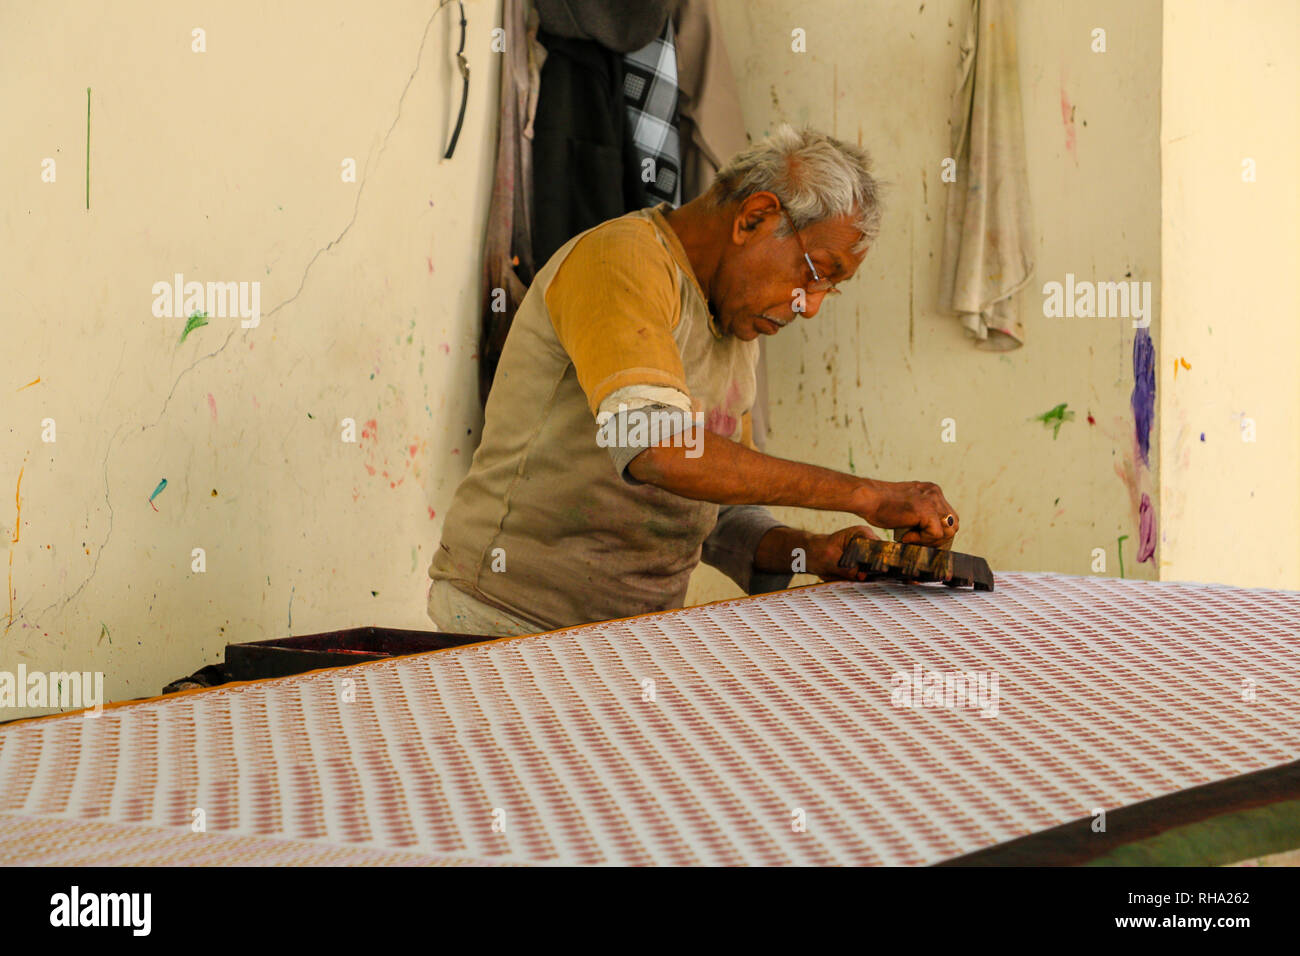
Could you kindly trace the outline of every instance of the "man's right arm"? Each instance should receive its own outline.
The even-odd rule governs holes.
[[[956,534],[959,524],[947,528],[942,519],[953,512],[937,485],[925,482],[888,482],[854,476],[824,468],[767,455],[701,429],[697,454],[684,447],[662,445],[648,448],[631,461],[627,471],[636,479],[687,498],[726,504],[783,505],[855,514],[876,527],[910,530],[900,538],[903,542],[942,546]]]

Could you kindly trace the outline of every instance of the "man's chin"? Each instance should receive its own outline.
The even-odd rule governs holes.
[[[743,319],[722,328],[723,334],[729,334],[743,341],[751,341],[756,339],[761,335],[774,335],[783,328],[783,324],[754,314],[747,323]]]

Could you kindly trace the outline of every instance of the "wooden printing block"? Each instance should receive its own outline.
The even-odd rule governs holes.
[[[843,568],[855,567],[868,573],[868,580],[882,577],[927,582],[942,582],[951,587],[973,587],[980,591],[994,591],[994,576],[985,559],[972,555],[924,546],[857,537],[851,540],[844,550],[839,566]]]

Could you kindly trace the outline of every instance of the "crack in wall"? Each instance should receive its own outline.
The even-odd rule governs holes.
[[[38,626],[51,610],[57,608],[60,612],[85,589],[97,574],[101,557],[112,535],[114,512],[110,499],[108,473],[114,442],[125,425],[118,426],[108,443],[103,462],[105,490],[104,499],[110,514],[108,532],[97,548],[95,560],[90,573],[71,594],[48,605],[36,614],[32,621],[33,626]],[[304,290],[309,273],[319,257],[342,241],[356,221],[362,196],[370,174],[370,163],[368,159],[360,180],[350,219],[338,235],[313,255],[304,268],[298,288],[294,294],[264,314],[261,318],[269,318],[296,300]],[[422,63],[423,53],[432,23],[443,6],[439,5],[429,17],[422,32],[416,62],[401,91],[394,119],[385,133],[375,160],[376,169],[402,116],[404,102]],[[194,360],[176,377],[157,417],[151,424],[141,426],[141,433],[157,427],[165,417],[176,390],[182,380],[200,364],[224,352],[238,331],[237,327],[232,329],[220,347]],[[23,617],[30,598],[14,617],[15,622]]]

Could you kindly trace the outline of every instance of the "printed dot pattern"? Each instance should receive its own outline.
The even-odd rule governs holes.
[[[828,584],[489,644],[199,692],[108,709],[95,719],[66,715],[0,728],[0,863],[297,864],[405,863],[790,865],[934,863],[1127,804],[1296,760],[1300,753],[1300,592],[1006,572],[991,593],[892,583]],[[978,672],[999,679],[996,716],[974,707],[897,706],[895,674],[910,678],[918,664],[924,673]],[[191,831],[194,809],[203,809],[206,832]],[[344,679],[354,682],[355,700],[344,699]]]

